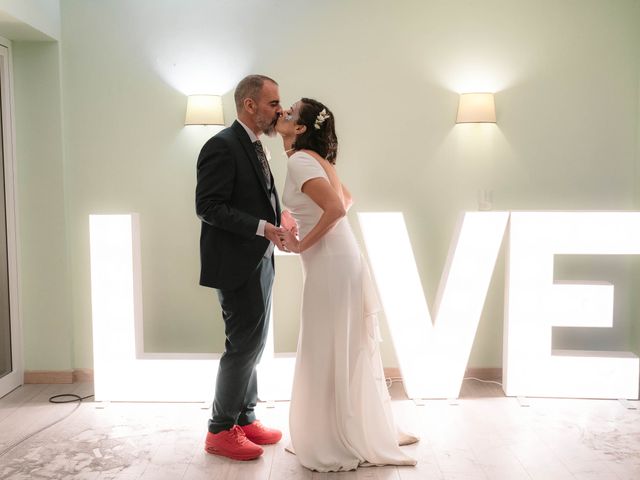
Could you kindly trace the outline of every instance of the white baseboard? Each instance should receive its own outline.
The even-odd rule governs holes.
[[[57,371],[25,371],[24,376],[24,384],[64,384],[93,382],[93,369],[88,369],[84,368],[80,369]],[[477,368],[471,367],[466,370],[465,377],[474,377],[483,380],[498,380],[502,378],[502,368]],[[402,381],[402,374],[400,369],[396,367],[386,367],[384,370],[385,377],[396,379]]]

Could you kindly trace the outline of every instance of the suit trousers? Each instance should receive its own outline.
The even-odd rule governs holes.
[[[255,421],[255,407],[258,399],[256,366],[259,362],[266,343],[271,305],[271,297],[274,278],[274,260],[272,254],[269,258],[264,257],[245,283],[238,288],[229,290],[221,289],[217,290],[225,325],[225,351],[220,359],[211,418],[208,424],[208,430],[213,433],[229,429],[235,425],[246,425]]]

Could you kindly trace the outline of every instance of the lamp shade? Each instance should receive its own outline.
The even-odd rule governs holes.
[[[220,96],[212,95],[189,95],[185,120],[185,125],[224,125],[224,121],[222,104],[222,100]]]
[[[496,123],[496,118],[494,96],[492,93],[466,93],[460,95],[458,112],[457,116],[456,123]]]

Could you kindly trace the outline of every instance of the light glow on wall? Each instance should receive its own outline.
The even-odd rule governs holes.
[[[90,215],[91,286],[92,298],[95,397],[97,401],[159,401],[210,402],[213,398],[219,355],[201,354],[144,354],[142,327],[141,265],[139,223],[138,214],[122,215]],[[286,354],[273,355],[273,331],[271,327],[259,374],[259,392],[261,400],[289,399],[295,359]]]
[[[508,212],[477,212],[465,213],[458,225],[442,276],[432,320],[424,295],[403,215],[399,212],[379,213],[359,213],[359,219],[365,243],[402,374],[405,389],[409,398],[454,398],[458,397],[472,345],[480,318],[486,295],[509,216]]]
[[[217,48],[209,43],[195,42],[187,47],[172,35],[165,45],[153,45],[149,48],[156,51],[150,53],[155,60],[153,67],[160,77],[177,90],[186,95],[192,95],[204,92],[216,92],[222,94],[232,91],[240,79],[250,73],[251,63],[247,58],[247,51],[240,46],[227,43],[222,48]]]
[[[512,396],[564,397],[575,398],[615,398],[638,399],[639,359],[629,352],[582,351],[574,350],[552,351],[552,326],[610,328],[613,323],[613,285],[586,281],[580,284],[554,283],[553,276],[554,254],[640,254],[640,214],[635,212],[519,212],[511,214],[506,297],[503,373],[503,383],[506,394]]]

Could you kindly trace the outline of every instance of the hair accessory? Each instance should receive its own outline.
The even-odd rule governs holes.
[[[330,116],[327,112],[325,108],[323,108],[319,113],[316,118],[315,120],[314,127],[315,129],[319,130],[326,119],[330,118]]]

